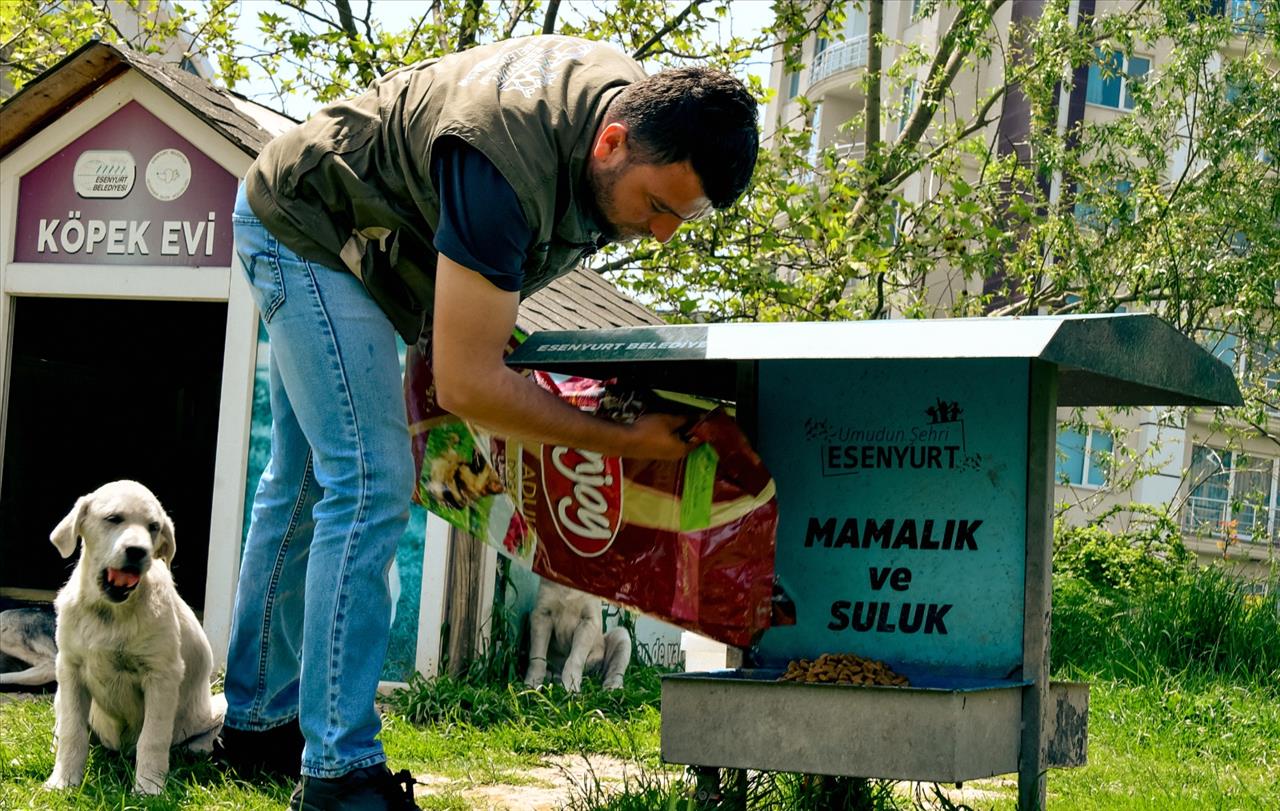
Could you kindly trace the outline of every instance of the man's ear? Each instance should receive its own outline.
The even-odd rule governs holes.
[[[621,121],[614,121],[605,125],[598,133],[592,149],[592,156],[601,161],[612,162],[621,158],[625,159],[629,136],[629,127]]]
[[[176,545],[174,527],[173,522],[165,512],[162,516],[161,527],[159,533],[159,540],[155,548],[155,555],[164,560],[167,566],[171,566],[172,561],[176,553]]]
[[[59,523],[50,534],[49,539],[63,558],[67,558],[75,551],[80,535],[80,525],[89,504],[89,496],[79,497],[72,509]]]

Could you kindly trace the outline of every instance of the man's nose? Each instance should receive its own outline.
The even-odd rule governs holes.
[[[652,235],[655,239],[661,243],[665,243],[669,241],[682,223],[680,219],[669,214],[664,213],[652,218],[649,223],[649,228]]]

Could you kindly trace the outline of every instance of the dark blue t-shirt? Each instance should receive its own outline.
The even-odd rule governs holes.
[[[533,240],[532,230],[527,223],[513,188],[483,153],[457,138],[446,138],[437,143],[431,167],[433,181],[440,197],[440,220],[434,236],[434,246],[438,252],[455,262],[479,273],[500,289],[513,292],[520,290],[526,253]]]

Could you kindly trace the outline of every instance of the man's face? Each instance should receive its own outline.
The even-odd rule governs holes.
[[[627,128],[616,121],[604,127],[598,135],[588,167],[588,176],[597,207],[604,218],[605,237],[614,242],[627,241],[650,236],[663,243],[667,242],[683,222],[701,217],[712,208],[700,180],[688,162],[661,165],[636,161],[627,145]]]

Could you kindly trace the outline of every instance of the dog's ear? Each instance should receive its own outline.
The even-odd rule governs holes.
[[[176,542],[173,522],[166,513],[162,513],[161,527],[159,533],[159,539],[155,547],[155,555],[164,560],[167,566],[171,566],[172,561],[176,553]]]
[[[63,558],[68,558],[75,551],[80,534],[80,525],[89,504],[89,496],[81,496],[70,511],[59,523],[50,534],[49,539]]]

